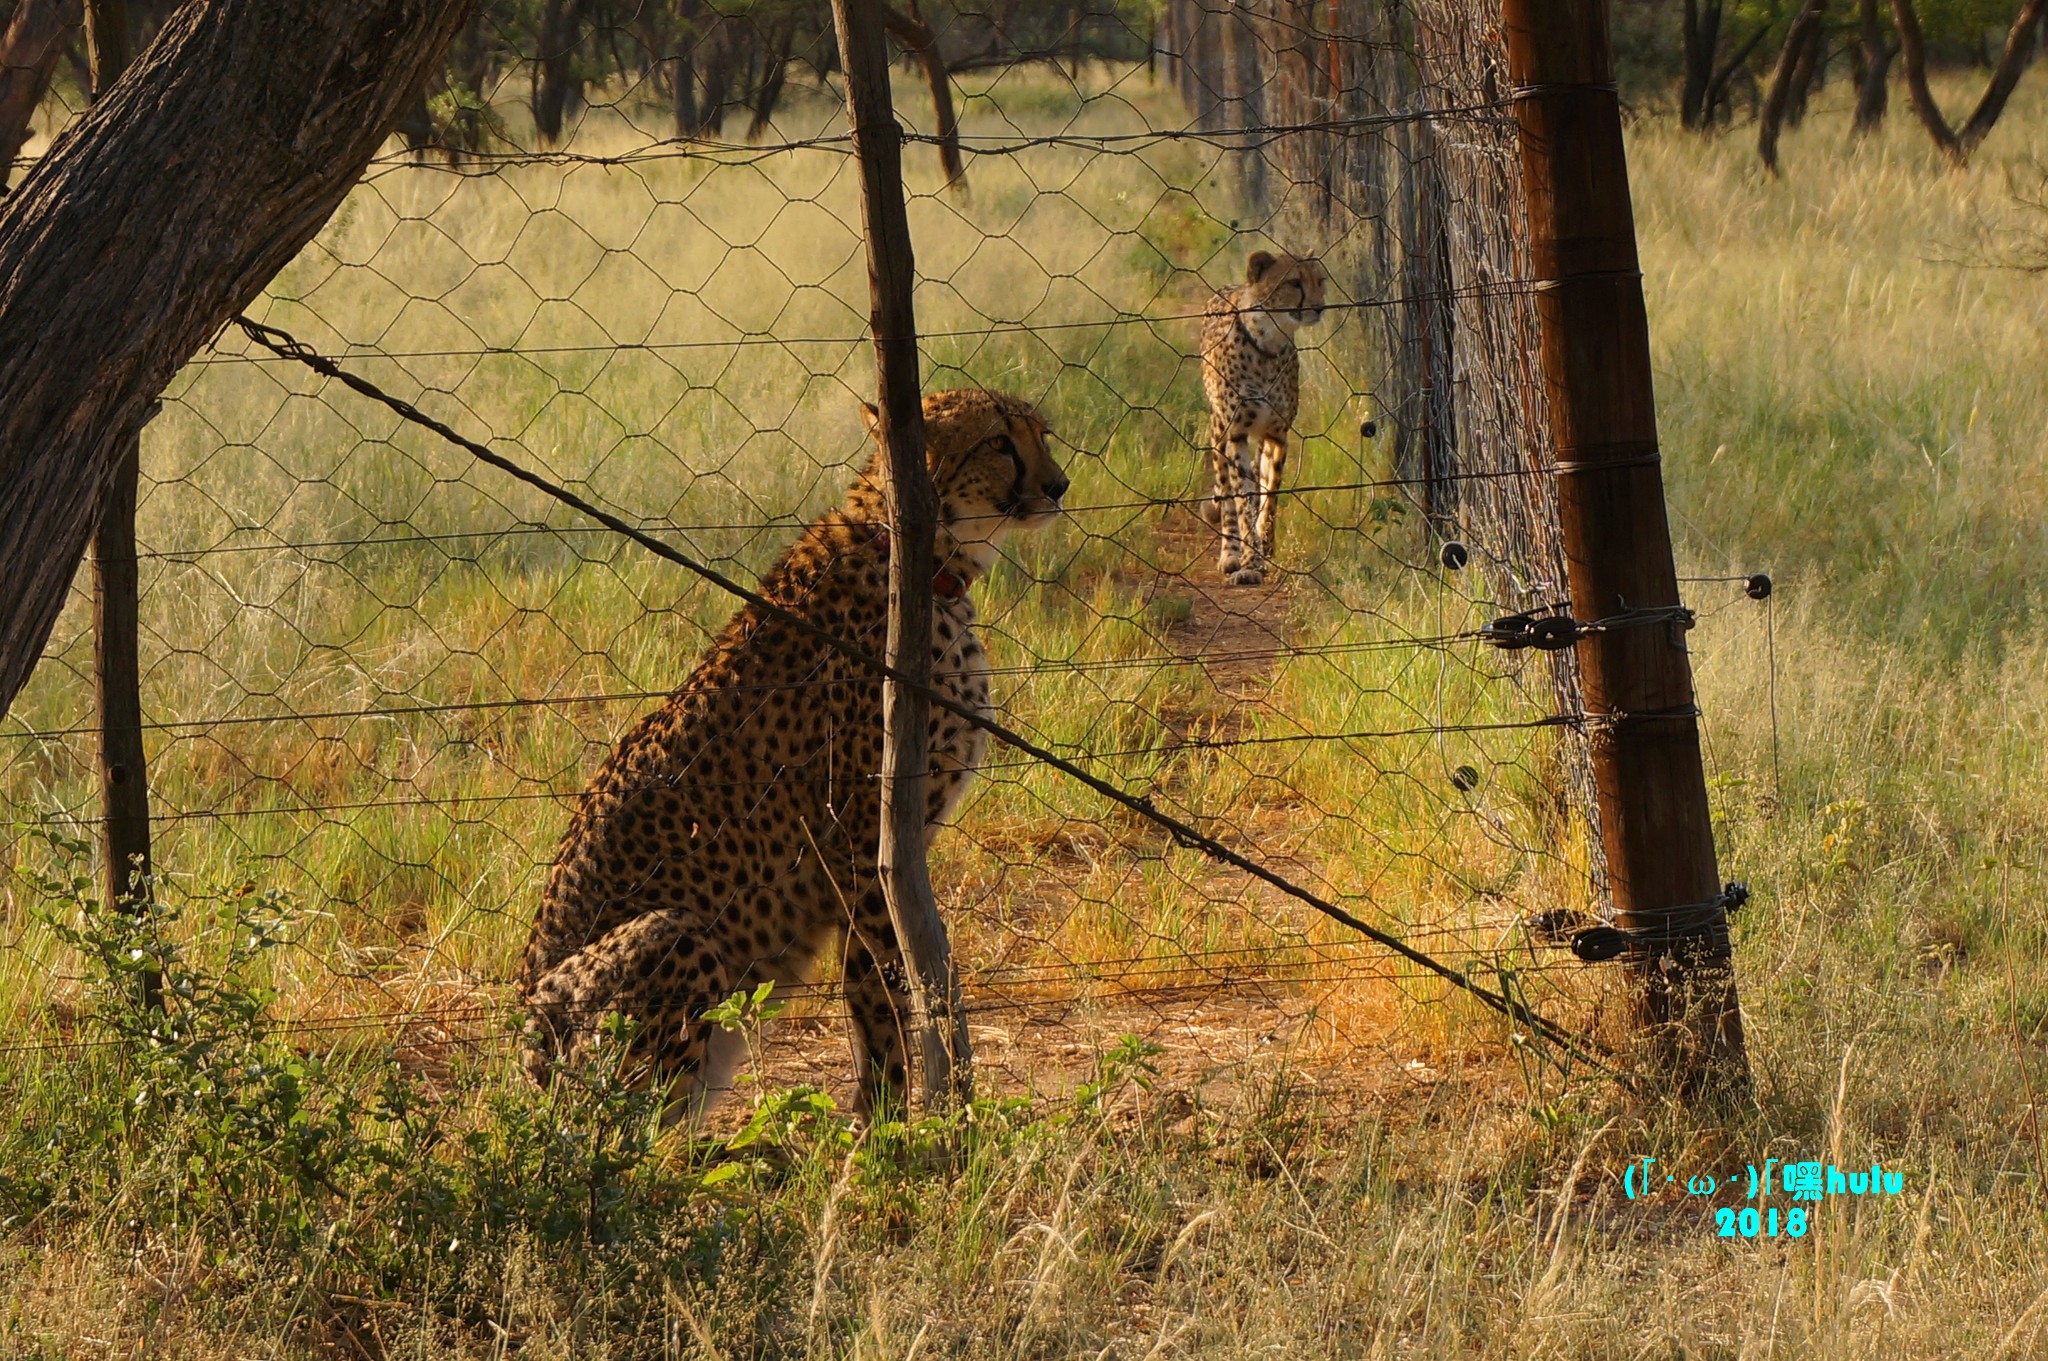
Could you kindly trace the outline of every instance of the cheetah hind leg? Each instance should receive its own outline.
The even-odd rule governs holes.
[[[614,1060],[635,1079],[668,1089],[662,1123],[697,1122],[731,1087],[732,1076],[745,1053],[744,1038],[702,1019],[704,1012],[727,997],[733,985],[725,966],[699,944],[697,923],[673,912],[651,912],[629,920],[561,962],[527,989],[529,1007],[527,1069],[536,1080],[545,1082],[554,1067],[585,1064],[602,1051],[606,1017],[620,1013],[635,1023],[630,1049]]]

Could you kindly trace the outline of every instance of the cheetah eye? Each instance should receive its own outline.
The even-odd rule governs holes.
[[[1017,453],[1016,445],[1009,435],[999,435],[990,442],[996,452],[1008,457],[1015,457]]]

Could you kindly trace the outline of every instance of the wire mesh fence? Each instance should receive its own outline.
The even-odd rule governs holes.
[[[1544,929],[1603,911],[1585,724],[1570,652],[1498,648],[1494,619],[1566,610],[1515,138],[1493,6],[1173,2],[1158,10],[897,14],[910,64],[898,69],[927,391],[985,385],[1034,401],[1059,435],[1073,490],[1048,533],[1014,540],[976,594],[1001,720],[1038,744],[1573,1031],[1598,1028],[1601,987]],[[140,512],[142,692],[158,872],[167,887],[251,881],[286,889],[311,910],[279,1002],[303,1028],[404,1027],[435,1040],[509,1040],[510,974],[572,802],[613,742],[684,677],[735,601],[422,427],[230,329],[179,377],[143,438]],[[367,381],[696,558],[748,582],[843,491],[870,450],[857,407],[874,390],[857,185],[822,5],[682,6],[656,21],[482,18],[336,219],[250,310]],[[1394,1078],[1530,1041],[1443,982],[1036,760],[993,745],[956,822],[932,843],[932,873],[966,981],[983,1068],[1040,1083],[1117,1033],[1149,1035],[1195,1072],[1281,1038]],[[1198,332],[1213,291],[1240,282],[1255,248],[1319,257],[1331,280],[1323,321],[1301,332],[1301,408],[1278,510],[1277,570],[1252,587],[1219,574]],[[0,731],[0,772],[17,866],[42,855],[38,824],[90,837],[98,815],[91,615],[81,596]],[[14,888],[1,966],[61,1031],[65,966]],[[836,1081],[841,1042],[818,1025],[791,1027],[777,1062]],[[798,1013],[826,1018],[838,1004],[828,983],[798,990]]]

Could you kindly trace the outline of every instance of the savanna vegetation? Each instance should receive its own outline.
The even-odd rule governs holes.
[[[727,605],[355,399],[228,343],[183,376],[145,440],[145,694],[159,814],[157,913],[140,922],[95,900],[88,617],[78,606],[4,727],[9,875],[0,891],[0,1351],[57,1356],[2028,1356],[2048,1348],[2048,1157],[2036,1118],[2048,1010],[2039,775],[2048,713],[2040,591],[2048,381],[2039,377],[2042,90],[2024,82],[1965,172],[1897,111],[1859,137],[1854,84],[1815,81],[1782,178],[1763,171],[1740,104],[1687,120],[1655,30],[1629,39],[1642,105],[1629,139],[1675,529],[1701,623],[1694,635],[1723,865],[1756,891],[1735,929],[1756,1086],[1751,1099],[1700,1108],[1629,1096],[1595,1073],[1549,1069],[1511,1034],[1029,768],[994,768],[934,862],[969,968],[1084,1015],[958,1116],[856,1129],[818,1075],[792,1080],[765,1019],[797,1031],[813,998],[740,997],[722,1013],[759,1058],[716,1142],[659,1131],[649,1099],[593,1070],[541,1093],[519,1076],[502,978],[570,794],[605,743],[678,674]],[[1354,484],[1392,470],[1394,435],[1357,436],[1377,334],[1347,318],[1316,339],[1295,479],[1347,488],[1301,502],[1282,534],[1302,581],[1272,606],[1302,653],[1266,659],[1253,706],[1220,701],[1196,669],[1155,664],[1195,611],[1206,551],[1160,503],[1199,490],[1200,389],[1174,324],[1089,330],[1102,309],[1173,315],[1236,269],[1229,166],[1174,145],[1129,158],[976,159],[965,198],[913,166],[929,379],[1023,387],[1077,450],[1075,514],[980,587],[1011,715],[1129,786],[1160,790],[1315,882],[1497,972],[1530,958],[1502,929],[1584,891],[1584,834],[1545,797],[1547,733],[1430,733],[1233,757],[1165,738],[1477,724],[1543,712],[1544,673],[1363,645],[1483,623],[1486,591],[1436,569],[1421,516]],[[418,171],[396,150],[268,296],[262,313],[439,413],[728,565],[757,570],[858,459],[863,271],[846,166],[833,155]],[[1685,1177],[1805,1158],[1902,1172],[1901,1194],[1830,1200],[1799,1239],[1718,1239],[1711,1197],[1622,1190],[1642,1157]],[[1138,65],[1095,60],[1079,84],[1043,64],[958,76],[963,129],[1123,132],[1181,95]],[[1180,979],[1212,985],[1222,953],[1311,1004],[1283,1034],[1191,1068],[1155,1041],[1117,1038],[1130,999]],[[599,71],[570,150],[614,154],[673,108],[673,89],[613,100]],[[1943,102],[1964,109],[1984,78],[1939,67],[1968,25],[1925,3]],[[838,115],[796,81],[763,133],[807,137]],[[1524,984],[1591,1025],[1601,991],[1530,968]],[[1762,570],[1778,582],[1767,608],[1726,579]],[[530,141],[534,111],[510,98],[490,113]],[[138,999],[152,970],[173,1000],[166,1018]]]

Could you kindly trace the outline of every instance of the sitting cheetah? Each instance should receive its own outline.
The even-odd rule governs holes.
[[[1218,292],[1207,306],[1201,339],[1202,372],[1209,406],[1214,488],[1203,517],[1222,531],[1218,567],[1233,585],[1259,585],[1273,550],[1276,495],[1286,459],[1288,438],[1298,405],[1299,367],[1294,331],[1321,320],[1326,274],[1316,259],[1258,251],[1249,256],[1246,284]]]
[[[572,1060],[597,1037],[604,1016],[619,1012],[638,1023],[629,1059],[640,1076],[670,1085],[670,1120],[700,1114],[729,1082],[743,1044],[701,1018],[707,1008],[764,980],[801,981],[828,946],[840,944],[862,1111],[899,1099],[906,1085],[903,964],[877,873],[883,709],[880,677],[750,603],[732,619],[682,687],[622,739],[583,795],[557,853],[515,981],[530,1010],[528,1070],[544,1079],[551,1058]],[[1047,451],[1048,426],[1029,403],[996,393],[969,389],[926,398],[929,464],[940,502],[932,652],[935,688],[986,712],[989,680],[967,587],[990,569],[1007,532],[1051,523],[1069,481]],[[879,657],[885,647],[888,555],[883,454],[874,453],[840,506],[816,521],[760,582],[763,597]],[[986,734],[954,715],[932,713],[928,827],[949,817],[982,755]]]

